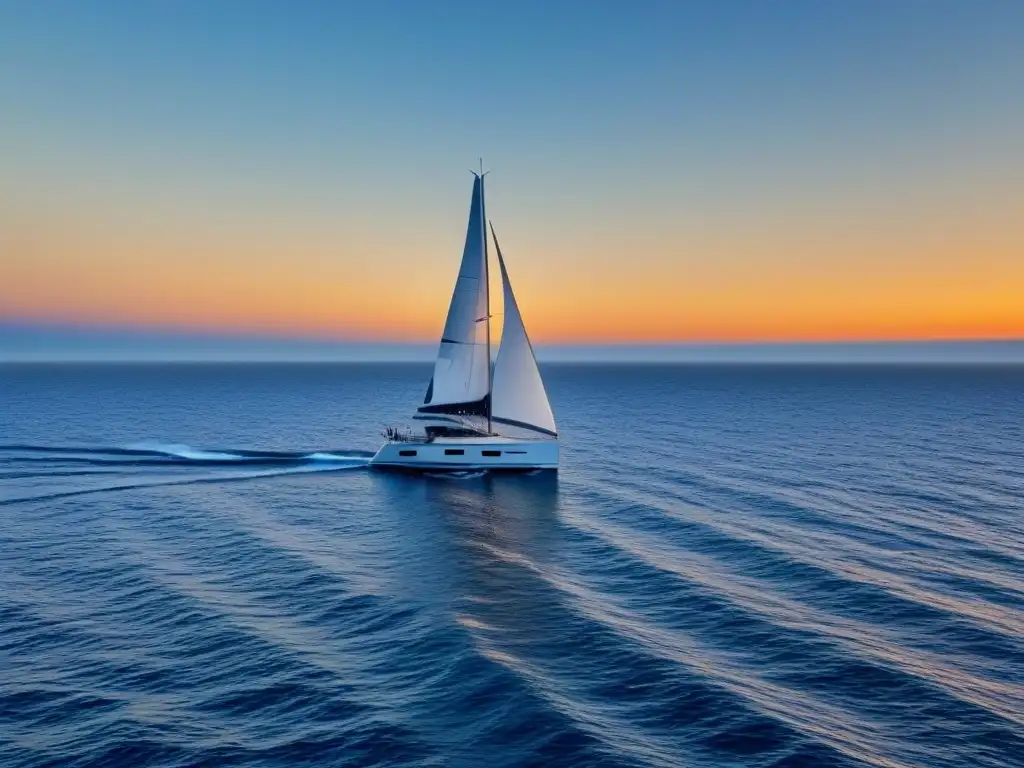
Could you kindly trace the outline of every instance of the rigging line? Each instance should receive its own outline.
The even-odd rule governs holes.
[[[485,209],[485,194],[483,177],[487,174],[483,171],[482,157],[480,160],[480,174],[479,178],[480,190],[480,224],[484,263],[484,274],[486,305],[486,349],[487,387],[488,396],[486,404],[487,426],[488,433],[492,433],[492,405],[490,396],[493,385],[493,374],[491,361],[492,355],[491,347],[490,298],[490,288],[487,225]]]

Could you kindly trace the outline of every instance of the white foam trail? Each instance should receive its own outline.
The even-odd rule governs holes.
[[[316,452],[303,456],[304,459],[312,461],[335,462],[341,461],[348,462],[368,462],[370,457],[363,455],[346,455],[320,452]]]
[[[129,450],[150,451],[192,460],[243,461],[245,457],[234,454],[199,450],[187,445],[154,443],[140,443],[129,446]]]

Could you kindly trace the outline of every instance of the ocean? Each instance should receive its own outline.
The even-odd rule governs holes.
[[[0,366],[0,766],[774,766],[980,767],[1024,765],[1024,366],[542,365],[563,443],[560,471],[529,474],[395,475],[366,466],[385,425],[404,422],[423,397],[430,369],[420,364],[320,365],[53,364]]]

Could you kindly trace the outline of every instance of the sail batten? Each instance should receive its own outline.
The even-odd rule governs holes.
[[[500,247],[492,224],[491,229],[498,258],[503,286],[504,308],[504,321],[501,342],[492,375],[491,396],[492,422],[557,437],[557,428],[536,360],[511,284]]]

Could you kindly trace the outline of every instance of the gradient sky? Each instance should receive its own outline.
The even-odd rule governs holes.
[[[464,239],[471,181],[467,168],[482,154],[488,167],[488,213],[497,229],[529,331],[540,343],[1024,338],[1024,2],[921,0],[841,2],[292,2],[40,2],[0,0],[0,320],[405,342],[435,341],[441,330]]]

